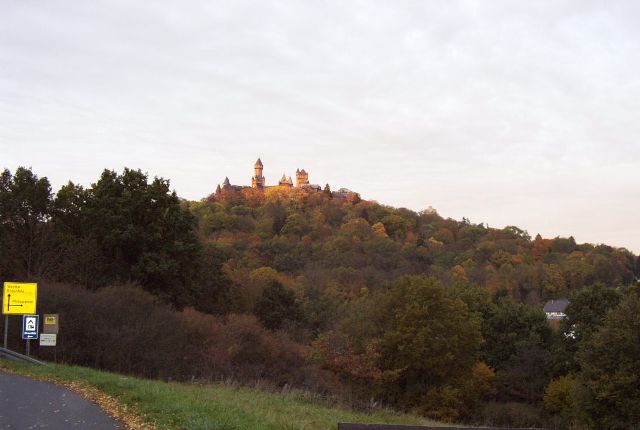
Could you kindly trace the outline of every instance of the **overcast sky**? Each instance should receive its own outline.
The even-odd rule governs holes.
[[[546,237],[573,235],[580,242],[606,243],[640,252],[640,24],[640,2],[636,1],[351,1],[115,1],[0,0],[0,168],[31,166],[38,175],[48,177],[56,190],[69,179],[87,186],[106,168],[119,170],[127,166],[170,179],[181,198],[202,199],[227,175],[234,184],[250,184],[253,162],[261,156],[268,185],[301,167],[310,172],[310,182],[357,190],[364,198],[417,210],[433,205],[441,215],[499,227],[514,225]]]

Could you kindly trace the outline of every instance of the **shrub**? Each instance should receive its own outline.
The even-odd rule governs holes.
[[[178,312],[135,285],[108,287],[95,292],[62,284],[46,284],[40,286],[39,313],[60,313],[60,332],[57,348],[34,347],[34,354],[41,358],[153,378],[188,380],[198,378],[210,380],[230,378],[241,383],[252,383],[259,380],[274,386],[296,386],[328,391],[335,382],[324,372],[307,361],[307,347],[293,341],[284,333],[267,330],[251,315],[231,315],[220,317],[204,314],[190,308]]]
[[[508,403],[489,402],[491,403],[486,403],[482,411],[482,418],[486,426],[500,426],[505,427],[509,426],[516,427],[531,427],[542,426],[543,424],[539,408],[529,404],[512,402]]]

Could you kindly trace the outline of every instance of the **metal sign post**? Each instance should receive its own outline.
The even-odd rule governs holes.
[[[40,346],[50,346],[54,347],[54,361],[57,362],[57,335],[59,332],[59,314],[43,314],[43,322],[42,333],[40,336]]]
[[[30,339],[38,339],[39,319],[39,315],[23,315],[23,323],[22,338],[26,340],[26,355],[29,356],[30,350]]]
[[[8,328],[8,315],[5,315],[4,328],[4,348],[7,349]]]
[[[2,300],[2,312],[5,316],[4,327],[4,348],[8,347],[8,315],[15,315],[36,314],[37,290],[37,283],[4,282]],[[29,343],[27,340],[26,348],[28,355],[29,349]],[[37,339],[37,331],[35,337]],[[24,337],[24,329],[23,334]]]

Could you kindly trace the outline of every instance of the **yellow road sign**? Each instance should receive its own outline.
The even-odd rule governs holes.
[[[57,334],[59,331],[59,314],[43,314],[43,328],[42,332],[49,334]]]
[[[11,315],[34,314],[36,313],[37,290],[37,283],[27,283],[5,282],[4,284],[2,308],[2,313]]]

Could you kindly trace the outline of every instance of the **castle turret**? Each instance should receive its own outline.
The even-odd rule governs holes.
[[[309,184],[308,175],[308,174],[304,169],[300,170],[296,169],[296,187],[300,187]]]
[[[228,177],[225,177],[222,188],[225,190],[231,189],[231,185],[229,180]]]
[[[279,182],[279,186],[280,186],[292,187],[293,185],[293,181],[292,183],[290,176],[288,179],[284,173],[283,173],[282,177]]]
[[[252,178],[252,188],[257,188],[261,189],[264,188],[265,184],[265,179],[262,173],[263,169],[263,165],[259,157],[254,165],[254,175]]]

